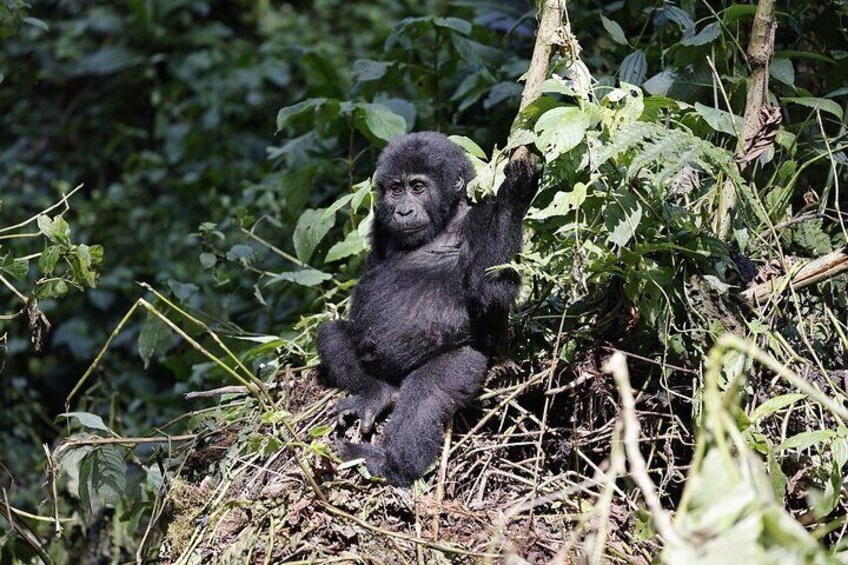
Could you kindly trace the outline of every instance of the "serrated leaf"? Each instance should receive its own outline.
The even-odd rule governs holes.
[[[375,144],[383,145],[395,138],[406,133],[407,125],[406,120],[401,116],[393,112],[387,107],[381,104],[357,104],[354,113],[354,126]]]
[[[279,273],[270,278],[266,284],[267,285],[279,284],[281,282],[292,282],[307,287],[313,287],[318,285],[325,281],[332,279],[332,275],[315,269],[308,268],[297,271]]]
[[[628,189],[619,189],[614,195],[614,202],[607,206],[606,211],[605,223],[608,230],[608,240],[620,247],[624,247],[634,236],[643,216],[643,210],[641,205],[633,194]]]
[[[615,42],[626,46],[628,43],[625,33],[618,23],[602,15],[601,14],[601,19],[603,27],[610,35]]]
[[[364,240],[357,230],[353,230],[347,234],[344,240],[336,243],[330,248],[325,259],[326,264],[332,262],[363,252],[366,248]]]
[[[66,295],[68,291],[68,286],[64,279],[56,279],[54,280],[49,280],[37,286],[35,294],[38,299],[56,298],[60,298]]]
[[[495,65],[503,58],[503,52],[499,49],[493,48],[457,34],[453,34],[451,37],[452,42],[457,52],[462,59],[471,65],[481,67],[485,67]]]
[[[556,107],[542,114],[536,123],[534,129],[537,135],[537,144],[545,155],[547,161],[551,161],[577,146],[584,140],[586,132],[591,123],[590,116],[577,107]]]
[[[70,227],[66,221],[61,216],[57,216],[51,220],[47,215],[40,215],[37,219],[37,224],[41,233],[51,241],[57,243],[61,243],[66,245],[70,244]]]
[[[28,273],[29,267],[28,261],[21,259],[16,259],[10,255],[6,255],[3,259],[2,263],[0,263],[0,270],[10,275],[18,281],[23,281]]]
[[[626,56],[621,65],[619,72],[619,76],[620,80],[634,85],[639,86],[643,83],[646,77],[647,69],[647,63],[645,53],[641,50],[636,50]]]
[[[69,419],[74,419],[86,428],[103,431],[111,434],[113,433],[105,424],[102,418],[98,415],[86,412],[77,411],[75,412],[70,412],[59,414],[58,417],[63,417]]]
[[[824,98],[804,97],[791,97],[782,99],[783,103],[788,103],[797,104],[829,113],[835,116],[841,121],[843,117],[843,111],[841,106],[836,102],[832,100]]]
[[[312,256],[316,247],[323,239],[335,223],[335,215],[325,216],[325,209],[307,209],[301,215],[298,220],[293,236],[293,240],[297,258],[304,263],[308,263]]]

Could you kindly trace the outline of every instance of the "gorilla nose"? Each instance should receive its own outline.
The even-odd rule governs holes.
[[[396,213],[401,217],[405,217],[409,215],[414,211],[410,209],[407,210],[397,209]]]

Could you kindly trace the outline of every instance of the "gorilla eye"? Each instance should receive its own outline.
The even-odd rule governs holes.
[[[390,187],[390,191],[392,195],[397,196],[401,195],[403,191],[403,187],[399,184],[392,184]]]
[[[418,194],[419,194],[423,193],[425,189],[425,185],[424,184],[420,182],[416,182],[416,183],[412,185],[412,189],[413,193]]]

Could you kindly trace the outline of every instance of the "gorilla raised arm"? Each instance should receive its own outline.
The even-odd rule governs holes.
[[[539,185],[535,167],[528,159],[507,164],[506,179],[495,197],[471,206],[465,195],[465,186],[475,173],[464,152],[441,133],[423,132],[405,135],[393,141],[379,157],[374,186],[379,198],[371,236],[372,249],[364,272],[353,293],[349,320],[330,321],[319,328],[317,346],[321,363],[320,374],[328,384],[347,390],[351,394],[335,406],[340,421],[356,416],[364,432],[369,434],[377,417],[394,406],[381,446],[343,442],[337,446],[343,459],[364,458],[369,471],[396,485],[410,485],[437,458],[446,422],[475,395],[485,375],[494,346],[519,288],[519,275],[510,269],[486,272],[491,267],[509,262],[522,246],[522,221]]]

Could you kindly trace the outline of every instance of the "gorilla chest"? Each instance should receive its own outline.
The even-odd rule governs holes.
[[[382,264],[368,272],[360,281],[354,294],[351,312],[351,319],[360,338],[358,345],[361,353],[378,361],[397,358],[400,351],[407,357],[424,358],[434,352],[451,347],[467,340],[469,329],[469,317],[464,297],[459,246],[436,246],[418,250],[400,259]]]

